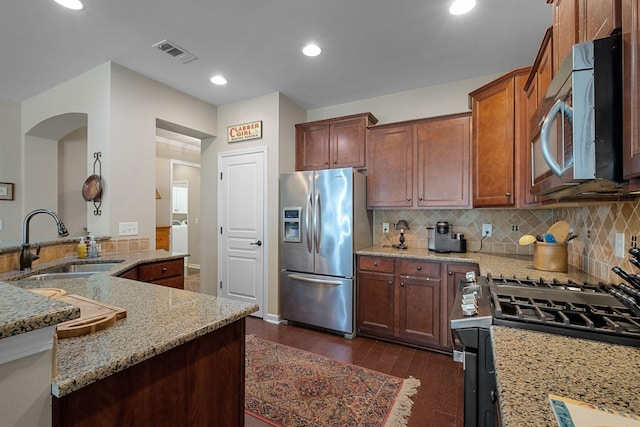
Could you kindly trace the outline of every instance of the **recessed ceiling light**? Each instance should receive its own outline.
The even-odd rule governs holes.
[[[211,77],[210,81],[214,84],[217,85],[225,85],[227,84],[227,80],[222,76],[221,75],[218,75]]]
[[[464,14],[468,12],[474,8],[476,4],[476,0],[455,0],[450,7],[449,12],[453,15],[460,15]]]
[[[321,52],[321,48],[314,44],[307,44],[302,50],[303,54],[307,56],[312,57],[318,56]]]
[[[80,10],[84,7],[80,0],[55,0],[55,2],[64,7],[74,10]]]

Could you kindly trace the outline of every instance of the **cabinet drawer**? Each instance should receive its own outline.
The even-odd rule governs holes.
[[[360,270],[374,271],[378,272],[393,273],[394,269],[395,260],[392,258],[381,257],[371,256],[360,256],[359,261],[359,266]]]
[[[421,277],[440,278],[441,274],[441,265],[439,262],[402,259],[400,259],[399,271],[400,275],[404,276]]]
[[[145,264],[139,266],[139,280],[144,281],[150,281],[179,275],[184,276],[184,261],[181,259],[170,261]]]
[[[163,286],[180,289],[184,289],[184,276],[175,276],[162,279],[156,279],[149,283]]]

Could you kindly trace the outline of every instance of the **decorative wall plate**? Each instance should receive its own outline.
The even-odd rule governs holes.
[[[100,198],[102,190],[101,176],[95,174],[88,177],[85,182],[82,189],[82,194],[85,201],[93,201]]]

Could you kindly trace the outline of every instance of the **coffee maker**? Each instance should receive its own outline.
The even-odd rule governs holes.
[[[464,234],[460,233],[453,233],[453,226],[445,221],[438,221],[435,227],[426,227],[429,231],[428,244],[428,249],[437,252],[442,253],[455,252],[462,253],[466,252],[466,239],[464,239]]]

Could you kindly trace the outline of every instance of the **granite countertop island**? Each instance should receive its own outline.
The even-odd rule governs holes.
[[[126,317],[107,329],[87,335],[58,341],[56,371],[52,386],[52,395],[61,397],[196,338],[200,337],[245,317],[259,309],[256,305],[243,303],[208,295],[125,279],[113,276],[140,263],[181,258],[185,255],[174,255],[165,251],[141,251],[118,254],[112,254],[99,258],[97,262],[122,261],[109,271],[82,278],[39,281],[26,279],[27,273],[14,271],[0,274],[0,338],[42,327],[43,322],[53,324],[77,317],[79,309],[27,291],[28,288],[49,287],[63,288],[69,294],[75,294],[128,310]],[[53,266],[83,261],[73,258],[67,258],[42,265],[27,274],[45,271]],[[84,262],[96,262],[96,259],[85,259]]]

